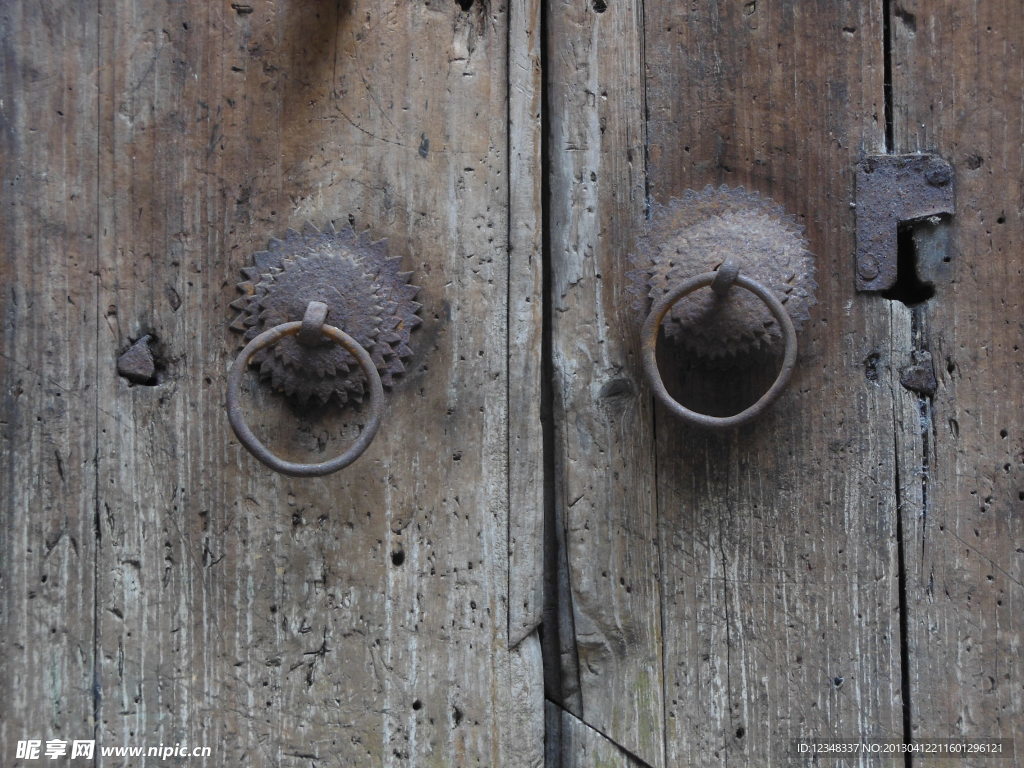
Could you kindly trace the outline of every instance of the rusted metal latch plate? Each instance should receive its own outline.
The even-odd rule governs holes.
[[[883,291],[893,288],[897,279],[897,253],[899,223],[941,215],[952,215],[954,211],[954,180],[952,166],[940,157],[928,154],[870,156],[858,163],[856,176],[856,286],[858,291]]]

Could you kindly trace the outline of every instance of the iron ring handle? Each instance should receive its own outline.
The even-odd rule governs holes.
[[[361,456],[374,438],[380,424],[384,393],[380,375],[368,352],[354,339],[339,328],[324,324],[319,329],[321,333],[342,346],[355,357],[368,380],[370,392],[370,418],[353,444],[341,455],[320,463],[299,463],[283,460],[267,448],[254,434],[245,420],[240,403],[240,386],[243,375],[252,357],[258,352],[275,344],[287,336],[300,334],[304,326],[304,321],[294,321],[281,324],[264,331],[249,342],[232,364],[228,375],[227,398],[227,409],[229,421],[241,444],[257,459],[276,472],[295,477],[319,477],[335,472],[348,466]]]
[[[696,275],[680,284],[655,303],[645,321],[641,333],[641,339],[644,371],[655,395],[672,413],[687,423],[706,428],[726,429],[739,426],[756,418],[776,400],[790,380],[797,358],[797,333],[793,322],[785,308],[771,290],[755,280],[737,272],[728,275],[720,275],[721,270]],[[703,287],[712,287],[717,293],[727,289],[732,284],[740,286],[755,295],[764,302],[780,325],[784,336],[785,348],[782,366],[773,384],[755,403],[737,414],[725,417],[718,417],[692,411],[675,400],[668,392],[661,377],[656,358],[656,347],[660,325],[673,305],[688,295]],[[726,281],[724,288],[721,284],[724,276]]]

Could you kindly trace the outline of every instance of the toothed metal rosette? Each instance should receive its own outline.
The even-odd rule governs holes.
[[[814,264],[800,225],[775,203],[743,188],[707,187],[701,191],[687,191],[683,197],[656,207],[630,258],[636,269],[629,273],[636,308],[644,318],[641,337],[644,371],[655,395],[675,416],[698,427],[732,428],[755,419],[783,392],[796,364],[798,327],[807,320],[814,301]],[[737,414],[721,417],[695,412],[675,400],[667,391],[658,367],[656,352],[659,330],[693,356],[717,363],[783,346],[783,361],[774,383],[755,403]]]
[[[230,305],[241,312],[231,325],[248,343],[268,329],[303,319],[311,301],[326,304],[326,323],[342,330],[367,351],[385,387],[391,387],[412,352],[409,345],[411,330],[418,325],[420,304],[413,300],[419,289],[408,282],[412,273],[399,271],[400,257],[390,257],[385,240],[374,241],[365,233],[357,233],[347,227],[336,232],[332,225],[322,231],[308,223],[301,231],[288,230],[282,239],[272,239],[266,250],[253,254],[251,265],[242,269],[245,279],[237,285],[242,295]],[[367,390],[367,379],[355,357],[346,348],[323,335],[296,333],[282,337],[275,345],[258,350],[250,362],[275,389],[303,403],[311,400],[326,403],[333,398],[340,404],[362,401]]]
[[[777,297],[798,329],[807,320],[814,301],[814,260],[807,248],[802,226],[776,203],[744,188],[707,187],[700,191],[687,190],[682,197],[654,207],[648,224],[629,259],[635,268],[629,275],[635,308],[643,316],[649,312],[652,305],[685,280],[718,269],[728,257],[735,261],[741,274],[765,286]],[[689,351],[705,359],[724,359],[772,349],[782,341],[782,328],[763,301],[747,291],[732,291],[723,296],[705,290],[673,305],[662,325],[668,340],[682,344]]]

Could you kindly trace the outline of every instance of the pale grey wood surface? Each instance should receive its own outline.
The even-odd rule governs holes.
[[[637,559],[661,562],[661,610],[665,695],[665,765],[790,765],[789,740],[796,737],[935,738],[1021,738],[1020,573],[1021,270],[1013,254],[1022,247],[1021,50],[1024,29],[1009,3],[900,3],[885,20],[876,6],[741,3],[686,7],[647,3],[641,28],[647,138],[646,187],[652,202],[707,183],[742,184],[773,196],[804,221],[818,261],[819,304],[802,336],[801,364],[788,393],[769,416],[731,437],[710,437],[681,427],[656,410],[658,539]],[[938,284],[935,297],[919,308],[852,292],[853,212],[852,165],[861,155],[888,151],[936,150],[957,167],[958,211],[951,227],[932,234],[934,255],[918,252],[920,274]],[[563,511],[568,562],[561,585],[571,616],[577,604],[615,606],[615,578],[597,582],[609,550],[628,551],[632,546],[613,535],[620,507],[614,494],[584,556],[572,548],[572,512]],[[594,4],[558,66],[586,77],[577,52],[602,47],[615,14],[631,14],[629,6]],[[609,148],[618,119],[581,97],[564,101],[575,127],[598,114],[604,153],[628,155],[628,141]],[[569,223],[552,221],[553,239],[581,223],[623,194],[621,184],[572,201]],[[628,703],[596,701],[584,683],[578,702],[570,685],[563,704],[596,729],[608,727],[607,707],[619,709]],[[934,397],[907,390],[900,377],[921,351],[931,352],[939,382]],[[713,389],[677,380],[674,384],[707,405],[724,407],[741,387],[727,381]],[[587,274],[572,286],[580,304],[599,307],[609,282]],[[886,142],[885,38],[891,39],[893,141]],[[579,180],[581,146],[555,146],[552,154]],[[635,77],[600,82],[604,93],[633,93]],[[619,746],[636,744],[635,734],[613,726],[605,733]],[[570,479],[574,471],[571,444],[558,446]],[[594,345],[573,348],[577,365],[592,359]],[[941,263],[941,239],[950,233],[952,263]],[[581,657],[591,638],[577,626],[575,646]],[[553,246],[553,270],[573,259]],[[626,648],[638,661],[651,655],[643,644]],[[578,727],[549,716],[549,729]],[[934,759],[917,756],[909,764],[932,765]],[[574,755],[557,764],[587,765]],[[570,406],[566,423],[581,419]]]
[[[562,702],[586,723],[649,765],[777,764],[797,735],[898,734],[900,693],[895,502],[890,490],[894,477],[891,387],[871,380],[864,364],[889,338],[889,304],[874,297],[851,307],[847,253],[852,253],[852,163],[865,148],[881,141],[881,130],[871,117],[874,98],[881,96],[880,19],[867,8],[859,15],[830,7],[807,18],[785,9],[718,6],[718,10],[647,4],[642,26],[630,4],[555,6],[551,10],[552,45],[548,76],[562,115],[552,115],[552,291],[556,386],[566,410],[557,446],[559,510],[564,528],[582,700]],[[820,306],[804,336],[800,370],[783,401],[763,421],[729,437],[689,431],[661,412],[650,414],[648,388],[636,377],[638,318],[626,309],[626,257],[644,210],[644,192],[655,202],[708,183],[742,184],[774,197],[807,222],[812,249],[819,254]],[[789,129],[793,113],[804,115],[800,130]],[[862,31],[852,40],[842,28],[852,25]]]
[[[0,488],[3,522],[0,526],[0,673],[4,693],[0,700],[0,762],[11,764],[16,739],[91,735],[94,706],[94,579],[97,545],[95,526],[97,413],[110,407],[96,401],[97,343],[96,145],[99,120],[93,83],[98,66],[96,4],[84,2],[62,12],[43,4],[16,4],[0,9],[0,122],[2,126],[0,224],[3,330],[0,354],[2,461]]]
[[[1019,4],[1007,0],[987,3],[903,2],[892,18],[894,61],[893,97],[895,149],[902,152],[936,149],[955,166],[957,212],[949,229],[950,249],[920,269],[935,280],[936,296],[920,307],[902,312],[893,341],[909,366],[911,351],[929,351],[938,383],[934,396],[901,389],[897,413],[902,523],[906,568],[907,637],[911,735],[916,739],[951,737],[1016,739],[1016,764],[1024,758],[1024,666],[1021,643],[1024,621],[1024,283],[1021,254],[1024,243],[1024,123],[1020,102],[1024,86],[1024,29]],[[944,766],[943,761],[921,756],[913,766]],[[982,767],[996,762],[973,758],[961,764]]]
[[[58,385],[84,394],[79,407],[8,435],[31,446],[32,455],[8,447],[5,505],[14,530],[5,541],[5,629],[23,649],[4,672],[28,682],[3,737],[5,761],[26,723],[46,737],[97,738],[101,745],[204,744],[214,748],[207,765],[539,765],[543,759],[543,706],[538,636],[526,631],[509,651],[508,322],[509,292],[508,15],[502,4],[416,5],[390,3],[162,4],[116,2],[68,11],[59,4],[16,7],[10,88],[22,114],[10,179],[26,173],[23,188],[5,186],[5,201],[33,200],[14,215],[5,262],[18,291],[4,348],[7,391],[31,375],[30,400],[4,412],[35,420],[60,402]],[[239,340],[227,330],[240,266],[270,237],[305,221],[370,230],[406,258],[424,306],[408,372],[390,395],[382,429],[369,452],[347,472],[317,481],[273,475],[238,446],[224,415],[225,374]],[[250,384],[246,411],[260,435],[290,457],[331,455],[352,438],[359,417],[300,412]],[[142,334],[153,333],[160,369],[156,386],[131,386],[114,371],[117,354]],[[56,183],[51,196],[28,190],[28,175],[50,173]],[[49,572],[54,588],[33,608],[37,581]],[[64,490],[47,469],[61,463],[73,490]],[[28,104],[20,88],[39,80],[38,103]],[[527,186],[534,171],[527,156],[516,175]],[[46,310],[48,324],[28,316],[31,304]],[[73,123],[63,125],[52,111],[63,106]]]
[[[1013,1],[888,4],[823,3],[443,2],[134,3],[8,3],[0,10],[3,296],[0,629],[0,762],[10,763],[19,738],[96,738],[101,745],[209,744],[212,765],[568,766],[790,765],[793,737],[1016,738],[1024,732],[1020,611],[1024,458],[1022,312],[1024,24]],[[240,266],[267,238],[306,221],[367,228],[403,256],[425,304],[408,371],[391,394],[378,440],[350,471],[302,482],[272,475],[239,447],[223,417],[224,378],[238,341],[227,329]],[[640,369],[626,258],[649,204],[708,183],[742,184],[774,198],[801,219],[818,260],[819,304],[801,335],[800,366],[786,395],[763,420],[722,438],[684,429],[653,404]],[[957,216],[922,237],[918,268],[937,290],[920,308],[853,291],[853,163],[865,153],[935,150],[956,168]],[[357,433],[360,414],[297,410],[250,381],[244,397],[257,432],[292,459],[336,453]],[[730,408],[766,381],[769,370],[693,382],[662,349],[670,383],[709,407]],[[119,352],[148,332],[159,364],[156,386],[129,385],[114,369]],[[900,376],[921,352],[931,353],[938,384],[933,394],[908,391]],[[918,755],[910,766],[948,765]]]
[[[875,5],[727,4],[674,15],[668,6],[650,6],[646,28],[651,195],[657,201],[706,184],[744,185],[776,200],[802,223],[817,265],[818,303],[801,333],[799,364],[787,392],[766,416],[731,435],[706,434],[680,425],[661,409],[656,412],[664,624],[676,629],[665,633],[666,764],[789,765],[793,738],[898,738],[901,732],[900,646],[892,371],[889,365],[891,303],[877,296],[853,295],[853,165],[861,155],[884,149],[882,20]],[[743,406],[718,377],[717,405]],[[682,376],[715,376],[697,369],[684,370]],[[665,349],[666,375],[672,375],[671,354]],[[731,377],[752,377],[749,367]]]
[[[509,5],[509,282],[509,314],[508,337],[509,373],[509,642],[513,646],[538,629],[541,622],[544,598],[544,460],[542,420],[543,287],[542,140],[541,0],[512,0]]]
[[[585,722],[651,765],[662,766],[663,740],[660,591],[651,406],[638,377],[639,355],[624,279],[632,223],[644,216],[644,120],[641,24],[642,4],[627,1],[610,5],[602,15],[585,2],[558,2],[547,5],[548,45],[545,75],[549,92],[549,171],[550,305],[554,419],[555,513],[563,530],[568,571],[563,586],[570,590],[567,628],[574,632],[563,674],[561,704]]]
[[[977,299],[942,292],[923,312],[928,327],[911,334],[910,312],[898,302],[852,292],[853,165],[863,154],[886,152],[885,23],[878,6],[772,4],[645,5],[643,25],[622,29],[634,10],[627,4],[552,5],[548,75],[562,115],[551,115],[553,323],[555,362],[566,412],[556,446],[558,523],[566,540],[560,628],[576,637],[563,647],[560,685],[548,685],[581,720],[653,765],[789,764],[792,737],[903,738],[905,718],[913,737],[1020,736],[1019,611],[1013,611],[1020,534],[1013,513],[1018,452],[1012,427],[1019,410],[1019,271],[1008,254],[1019,241],[1020,177],[1019,67],[1006,59],[1020,48],[1020,24],[1001,3],[978,14],[959,7],[892,9],[898,150],[937,149],[965,172],[977,200],[955,219],[956,250],[974,257],[954,267]],[[728,438],[683,429],[660,410],[616,442],[613,460],[591,451],[580,470],[578,440],[591,435],[598,410],[588,401],[604,351],[628,348],[629,338],[618,324],[590,325],[623,282],[625,237],[613,226],[630,218],[627,183],[585,184],[591,166],[630,155],[634,145],[615,131],[622,122],[646,137],[645,187],[652,203],[708,183],[742,184],[775,198],[803,220],[818,260],[819,304],[802,336],[801,364],[788,393],[768,417]],[[664,688],[664,759],[616,715],[653,697],[639,686],[627,700],[605,695],[653,657],[650,643],[625,643],[614,667],[585,666],[593,645],[591,606],[614,624],[630,568],[605,566],[625,554],[660,571],[660,601],[648,596],[643,616],[660,616]],[[927,412],[933,431],[921,434],[921,401],[901,386],[900,375],[915,347],[951,345],[959,337],[971,370],[940,376],[939,402],[950,379],[963,394],[947,410],[977,425],[967,446]],[[642,505],[622,505],[653,474],[660,536],[652,542],[617,536],[620,518],[641,526],[650,512]],[[656,471],[631,466],[611,480],[643,430],[657,435]],[[720,381],[716,389],[674,382],[706,404],[725,407],[744,387]],[[579,477],[615,486],[598,494],[600,510],[573,510],[586,496],[571,490]],[[644,104],[636,108],[637,74],[608,75],[625,60],[644,73]],[[981,97],[990,111],[971,134],[974,110],[953,108]],[[593,238],[620,259],[615,271],[585,246]],[[558,141],[591,125],[598,142]],[[922,487],[942,513],[918,514]],[[631,416],[648,398],[643,385],[624,409]],[[932,592],[944,577],[956,590],[942,601]],[[911,620],[906,648],[901,646],[901,612]],[[977,332],[994,341],[970,352]],[[994,170],[978,172],[978,158],[993,162]],[[1000,285],[994,302],[984,276]],[[573,543],[583,526],[586,546]]]
[[[588,768],[637,768],[643,764],[633,758],[621,748],[568,712],[549,702],[546,709],[547,729],[550,736],[547,745],[547,766],[588,766]]]

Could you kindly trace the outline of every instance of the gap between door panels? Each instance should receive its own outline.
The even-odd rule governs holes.
[[[897,560],[897,586],[899,605],[899,618],[898,625],[900,634],[899,651],[903,741],[909,740],[912,733],[912,711],[908,631],[907,560],[907,539],[904,524],[901,454],[897,416],[897,401],[893,399],[893,426],[895,521]],[[892,0],[882,0],[883,46],[883,95],[885,154],[895,154],[895,125],[893,83],[894,57]],[[899,237],[898,271],[898,284],[907,280],[906,266],[914,266],[914,254],[902,252],[914,248],[912,237]],[[923,501],[927,501],[928,465],[928,435],[924,430],[921,435],[922,445],[922,471],[911,474],[921,476]],[[923,425],[930,420],[931,400],[921,393],[918,400]],[[910,308],[916,331],[923,318],[924,307],[919,306]],[[889,297],[893,304],[895,322],[901,314],[896,306],[899,300],[899,293]],[[904,768],[913,768],[913,755],[906,751],[903,761]],[[914,340],[920,339],[918,333],[913,332]],[[896,339],[891,339],[891,343],[894,349]]]

